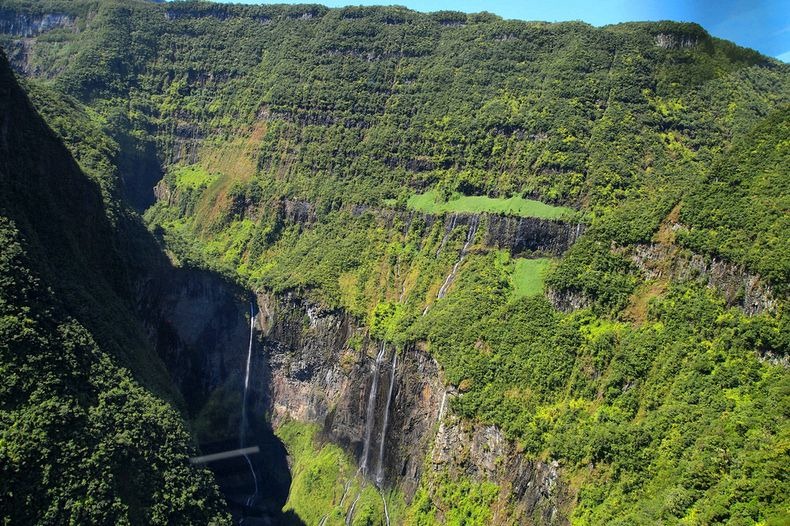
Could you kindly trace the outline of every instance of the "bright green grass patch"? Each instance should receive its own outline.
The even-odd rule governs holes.
[[[191,165],[174,168],[174,173],[177,187],[183,189],[188,188],[195,189],[208,187],[211,183],[217,179],[217,176],[209,173],[202,167],[198,165]]]
[[[326,526],[344,526],[350,509],[354,505],[352,526],[373,525],[382,526],[386,524],[382,496],[374,486],[358,476],[356,464],[339,446],[329,443],[317,443],[316,436],[319,429],[317,425],[291,421],[280,426],[276,433],[284,443],[291,459],[292,483],[284,511],[292,511],[307,524],[319,524],[324,518]],[[391,524],[401,524],[406,507],[400,494],[391,492],[386,495]]]
[[[413,209],[429,213],[457,212],[466,213],[479,213],[483,212],[496,213],[502,213],[527,217],[534,217],[552,219],[569,217],[576,212],[570,208],[553,206],[539,201],[524,198],[520,196],[514,196],[508,199],[483,196],[466,196],[462,195],[445,202],[437,200],[437,192],[432,190],[425,193],[412,195],[407,202],[407,206]]]
[[[527,296],[540,295],[543,291],[544,281],[552,260],[548,258],[531,259],[519,258],[514,260],[514,269],[511,278],[513,286],[512,296],[516,298]]]

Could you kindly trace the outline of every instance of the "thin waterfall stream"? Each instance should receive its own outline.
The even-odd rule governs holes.
[[[473,216],[471,220],[466,239],[459,256],[459,258],[446,278],[437,295],[437,299],[441,299],[445,296],[448,289],[454,280],[460,265],[464,260],[467,254],[468,248],[474,239],[476,234],[479,222],[479,218],[477,216]]]
[[[387,345],[383,342],[381,348],[376,358],[373,373],[373,377],[366,410],[365,429],[365,434],[364,438],[362,460],[360,468],[362,472],[363,476],[367,475],[369,462],[370,450],[370,446],[375,420],[375,405],[380,373],[381,365]]]
[[[443,393],[438,415],[438,422],[441,422],[444,416],[447,394],[446,387]]]
[[[467,233],[466,239],[460,253],[459,258],[454,265],[451,271],[447,276],[441,286],[437,294],[437,299],[441,299],[445,296],[457,273],[458,269],[468,253],[468,248],[474,240],[479,226],[479,216],[472,216]],[[422,316],[426,315],[431,305],[429,304],[423,309]],[[454,228],[455,222],[455,215],[451,224]]]
[[[247,412],[247,405],[249,385],[252,351],[253,347],[254,329],[255,320],[254,311],[254,307],[251,301],[250,306],[250,328],[248,352],[247,356],[243,396],[241,410],[241,420],[239,432],[240,442],[240,449],[246,448]],[[254,492],[246,501],[247,506],[251,505],[257,497],[259,493],[257,476],[251,461],[248,455],[244,453],[244,457],[249,467],[254,483]]]
[[[453,213],[449,229],[447,229],[439,247],[436,253],[436,257],[439,256],[446,243],[448,238],[451,234],[456,225],[457,219],[457,213]]]
[[[361,496],[361,489],[357,495],[350,508],[346,516],[345,522],[346,526],[351,526],[355,510],[357,503]]]
[[[384,481],[384,454],[386,438],[388,426],[389,416],[393,393],[397,366],[397,350],[393,350],[393,360],[391,366],[390,379],[387,402],[385,410],[378,455],[378,460],[376,476],[376,484],[380,489]]]

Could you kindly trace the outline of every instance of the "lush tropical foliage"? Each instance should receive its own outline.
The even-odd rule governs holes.
[[[327,9],[320,6],[240,6],[193,2],[7,0],[0,11],[0,21],[59,12],[66,21],[26,42],[10,33],[0,39],[36,105],[93,181],[108,210],[100,212],[109,232],[131,216],[118,199],[121,195],[145,211],[145,221],[179,264],[209,267],[252,287],[299,294],[357,317],[376,339],[428,349],[458,393],[451,410],[470,421],[496,425],[530,458],[558,460],[576,499],[570,518],[577,524],[783,524],[790,521],[787,465],[790,331],[785,310],[788,279],[790,76],[788,66],[712,37],[694,23],[633,23],[597,28],[581,23],[529,23],[451,12],[422,14],[396,7]],[[58,356],[78,375],[97,368],[89,394],[43,394],[52,404],[18,406],[41,430],[47,418],[34,416],[38,408],[86,407],[91,397],[122,408],[137,403],[149,408],[156,432],[139,444],[141,458],[162,432],[177,436],[173,453],[156,457],[167,464],[185,453],[186,439],[170,411],[107,360],[82,327],[53,310],[26,321],[29,300],[21,295],[24,242],[8,221],[4,233],[12,247],[4,264],[8,335],[30,322],[42,353],[59,346],[86,350]],[[280,432],[296,459],[289,507],[307,520],[343,521],[345,480],[359,490],[343,451],[315,439],[315,429],[288,422]],[[392,508],[411,524],[485,524],[499,489],[492,483],[435,473],[426,477],[407,511],[397,495],[387,495]],[[735,301],[726,302],[706,275],[646,274],[636,264],[635,252],[653,245],[668,247],[667,270],[683,258],[724,258],[771,289],[774,307],[748,317]],[[565,254],[511,253],[485,241],[491,214],[535,217],[586,230]],[[40,275],[77,278],[77,285],[55,290],[82,297],[78,267],[129,268],[120,249],[117,262],[98,249],[86,262],[65,257]],[[114,449],[89,431],[103,424],[105,404],[83,416],[74,463]],[[8,397],[36,401],[21,371],[34,368],[5,358]],[[159,376],[141,365],[141,351],[108,353],[154,386]],[[34,218],[40,190],[20,188],[13,218]],[[197,483],[179,503],[201,501],[207,515],[216,511],[208,488]],[[369,516],[379,515],[380,496],[371,488],[357,492]],[[2,438],[0,453],[23,466],[20,442]],[[579,299],[575,309],[556,309],[561,295]],[[34,482],[56,491],[81,492],[46,480]],[[22,416],[8,414],[2,421],[9,434]],[[151,496],[133,496],[146,511]],[[124,381],[127,400],[113,398]],[[182,475],[154,466],[165,477]],[[98,329],[108,321],[95,314]]]

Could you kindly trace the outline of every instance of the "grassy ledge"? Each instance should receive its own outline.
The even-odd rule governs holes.
[[[540,295],[543,291],[545,277],[550,267],[552,260],[548,258],[528,259],[519,258],[514,261],[514,270],[511,278],[513,286],[512,297],[517,298],[528,296]]]
[[[534,217],[548,219],[559,219],[571,216],[576,212],[570,208],[553,206],[539,201],[524,198],[520,196],[514,196],[510,198],[493,198],[486,196],[469,196],[461,195],[448,201],[441,201],[437,199],[437,193],[434,189],[425,193],[412,195],[407,202],[408,207],[422,212],[433,213],[455,212],[464,213],[500,213],[516,215],[526,217]]]

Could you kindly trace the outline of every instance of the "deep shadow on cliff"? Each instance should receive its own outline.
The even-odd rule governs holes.
[[[241,335],[237,346],[235,329],[245,333],[250,321],[246,316],[249,295],[214,273],[175,268],[137,215],[116,199],[114,188],[106,192],[83,171],[58,136],[43,120],[16,81],[4,56],[0,51],[0,198],[0,215],[15,224],[37,275],[42,276],[57,300],[48,308],[57,309],[86,328],[101,350],[107,352],[114,364],[129,370],[137,383],[178,409],[196,429],[216,386],[229,399],[240,400],[241,356],[246,356],[249,340]],[[257,444],[262,452],[251,459],[262,481],[258,499],[242,513],[257,514],[269,524],[278,522],[291,485],[285,450],[263,417],[251,427],[248,442]],[[214,379],[195,357],[207,357],[221,347],[227,356],[220,365],[223,374]],[[152,488],[139,486],[119,496],[125,505],[141,507]],[[227,426],[237,430],[241,404],[235,403],[226,413]],[[239,485],[247,484],[247,465],[229,477],[239,479]],[[53,373],[66,378],[70,371],[63,369]],[[239,442],[236,432],[227,438]],[[257,395],[264,393],[259,385]]]
[[[282,509],[287,499],[291,481],[286,448],[274,433],[266,416],[270,402],[270,376],[259,331],[250,332],[250,308],[255,296],[232,281],[206,270],[174,268],[165,260],[138,284],[138,309],[157,354],[164,362],[174,384],[183,397],[186,411],[202,452],[208,454],[236,449],[244,442],[244,447],[259,446],[260,452],[249,456],[249,466],[243,456],[209,464],[235,518],[248,526],[255,524],[301,524],[300,519],[292,513],[283,514]],[[241,406],[249,351],[249,388],[247,405],[248,423],[244,429]],[[250,474],[250,465],[255,471],[255,481]]]

